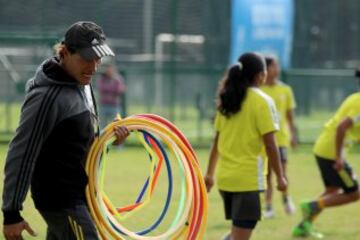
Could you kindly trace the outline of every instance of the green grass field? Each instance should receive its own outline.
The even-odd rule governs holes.
[[[106,190],[109,194],[114,202],[123,204],[135,197],[139,189],[133,186],[140,186],[144,181],[147,168],[147,158],[143,148],[129,147],[125,147],[120,150],[111,151],[111,158],[108,162],[106,176]],[[310,199],[320,194],[322,190],[322,183],[309,146],[304,146],[290,153],[289,175],[290,177],[290,191],[297,206],[301,200]],[[360,239],[359,221],[360,211],[360,203],[355,203],[347,206],[327,210],[323,213],[316,223],[316,227],[324,233],[326,237],[325,239],[337,240],[341,239],[352,240]],[[252,240],[265,240],[269,239],[280,240],[294,239],[291,235],[291,229],[300,219],[301,214],[298,210],[295,215],[291,216],[285,215],[279,198],[279,194],[275,193],[275,201],[276,218],[268,220],[264,220],[256,227]],[[209,195],[208,221],[205,239],[210,240],[216,240],[220,239],[222,235],[228,231],[230,226],[224,219],[223,214],[222,202],[216,189],[214,189]],[[26,219],[38,233],[38,237],[33,238],[24,233],[26,239],[44,239],[46,227],[39,215],[33,207],[31,197],[28,196],[24,208],[23,215]],[[156,215],[157,210],[161,209],[163,203],[159,200],[162,194],[165,194],[167,182],[162,180],[164,176],[160,176],[159,187],[152,206],[152,213]],[[209,151],[208,149],[197,149],[197,154],[203,171],[205,169],[207,162]],[[349,159],[356,173],[360,174],[360,153],[354,153]],[[7,146],[0,145],[1,169],[3,169]],[[144,222],[147,215],[142,214],[137,219],[138,222]],[[3,180],[3,172],[0,172],[1,178]],[[2,188],[2,182],[0,182],[1,190]]]

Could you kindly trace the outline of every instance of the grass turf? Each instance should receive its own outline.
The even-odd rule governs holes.
[[[114,202],[123,204],[134,199],[146,177],[147,165],[147,157],[142,148],[128,147],[125,146],[123,149],[111,151],[109,163],[107,166],[106,181],[106,190],[109,194]],[[313,157],[309,146],[302,146],[289,154],[290,161],[288,166],[290,179],[290,192],[297,206],[301,200],[307,199],[311,199],[320,194],[323,188],[321,180]],[[325,238],[330,240],[341,239],[353,240],[360,239],[360,231],[358,227],[359,222],[360,206],[359,202],[345,206],[327,209],[315,223],[315,227],[325,234]],[[275,219],[267,219],[259,223],[254,232],[252,240],[263,240],[270,239],[283,240],[294,239],[291,235],[291,228],[300,221],[301,215],[298,210],[294,216],[285,215],[280,199],[280,194],[275,191],[274,200],[276,215]],[[222,202],[215,187],[209,195],[209,205],[207,229],[205,239],[212,240],[220,239],[230,228],[229,222],[225,221],[223,215]],[[24,210],[22,214],[38,234],[38,237],[34,238],[25,233],[25,239],[45,239],[45,234],[46,228],[41,218],[32,205],[32,201],[30,196],[28,196],[24,206]],[[208,148],[196,150],[203,172],[206,166],[209,152]],[[360,174],[360,153],[357,151],[349,157],[349,161],[355,170],[356,173]],[[156,191],[158,192],[158,197],[166,193],[166,176],[160,176],[159,187]],[[156,215],[162,209],[163,203],[161,200],[155,200],[150,211],[149,219],[151,214]],[[7,147],[4,145],[0,145],[0,159],[1,169],[3,169]],[[141,219],[147,219],[146,215],[142,215]],[[3,172],[0,172],[1,179],[3,179]],[[0,184],[1,190],[3,182],[1,180]]]

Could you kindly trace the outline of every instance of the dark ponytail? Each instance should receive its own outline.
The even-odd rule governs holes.
[[[239,59],[238,63],[230,67],[225,76],[221,81],[219,88],[217,102],[217,108],[219,112],[228,117],[236,113],[241,110],[241,106],[246,96],[247,88],[253,85],[256,75],[261,72],[265,71],[265,63],[264,59],[261,55],[253,53],[244,53]]]
[[[271,65],[276,61],[276,58],[272,56],[266,56],[265,59],[266,66],[267,68]]]
[[[356,69],[355,72],[355,77],[359,78],[358,79],[358,85],[360,88],[360,67]]]

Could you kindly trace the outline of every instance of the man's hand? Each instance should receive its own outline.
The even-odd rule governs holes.
[[[26,230],[31,236],[35,237],[36,235],[36,233],[34,231],[26,221],[23,221],[18,223],[6,225],[3,226],[3,234],[6,240],[23,240],[22,233],[22,231]]]
[[[114,131],[116,138],[116,139],[113,143],[113,145],[118,145],[122,144],[129,135],[130,133],[128,129],[126,128],[128,127],[122,126],[116,126],[114,127]]]

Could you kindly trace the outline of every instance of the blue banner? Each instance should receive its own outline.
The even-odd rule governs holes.
[[[292,46],[293,22],[293,0],[232,0],[232,20],[231,38],[230,61],[231,63],[235,63],[240,55],[245,52],[251,51],[255,51],[267,54],[277,55],[282,68],[286,69],[290,67],[291,52]]]

